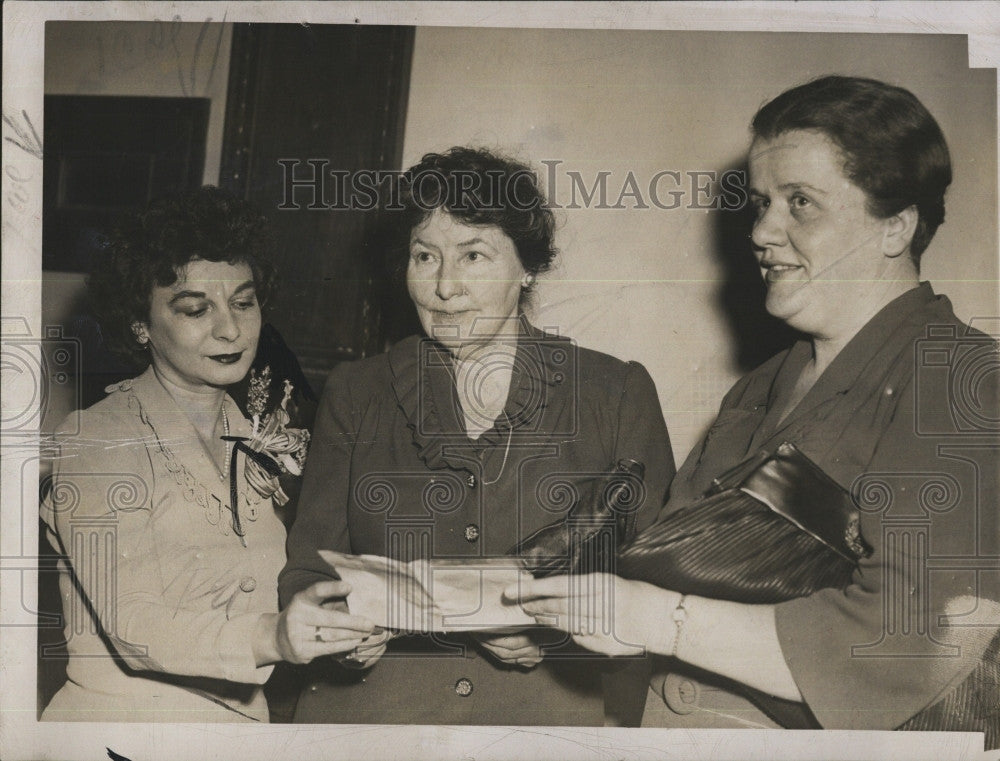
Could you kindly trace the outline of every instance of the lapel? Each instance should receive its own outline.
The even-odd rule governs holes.
[[[796,406],[781,423],[777,423],[781,399],[790,392],[804,367],[811,357],[811,343],[807,340],[800,340],[792,348],[776,377],[769,396],[767,414],[758,434],[760,440],[754,442],[757,448],[764,448],[784,437],[802,421],[813,418],[821,406],[834,403],[837,398],[860,385],[867,386],[878,382],[904,343],[912,338],[913,329],[905,318],[914,311],[922,308],[936,297],[928,283],[922,283],[889,303],[868,322],[839,353]]]
[[[468,460],[448,453],[467,449],[471,445],[482,449],[498,446],[520,431],[533,433],[540,430],[540,415],[554,400],[553,391],[563,379],[572,347],[568,340],[551,336],[535,328],[523,316],[519,319],[516,351],[508,394],[504,409],[506,414],[474,442],[467,435],[456,388],[453,364],[447,351],[431,339],[412,337],[399,342],[389,351],[389,362],[393,377],[392,383],[398,406],[404,415],[421,459],[432,469],[448,468],[470,470]]]

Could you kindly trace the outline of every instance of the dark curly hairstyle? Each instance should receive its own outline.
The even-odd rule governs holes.
[[[109,350],[141,366],[149,363],[148,351],[136,341],[131,328],[135,322],[149,322],[152,288],[173,286],[184,266],[196,259],[233,264],[246,263],[251,267],[259,301],[263,307],[271,296],[276,282],[276,270],[269,256],[271,242],[267,219],[248,203],[216,187],[207,186],[193,191],[155,201],[142,212],[131,215],[116,228],[106,244],[94,258],[87,282],[91,307],[101,326],[103,341]]]
[[[554,243],[555,220],[533,172],[527,165],[485,149],[458,146],[441,153],[429,153],[402,175],[399,185],[398,202],[384,208],[395,212],[392,216],[394,236],[392,271],[395,277],[401,279],[406,267],[410,233],[438,209],[442,209],[463,223],[474,226],[496,226],[514,242],[520,263],[527,273],[535,275],[548,271],[556,254]],[[529,286],[522,291],[524,296],[531,290]]]
[[[916,206],[919,218],[910,249],[911,256],[918,269],[921,257],[945,216],[944,195],[952,179],[949,151],[939,125],[919,100],[910,91],[875,80],[843,76],[826,76],[786,91],[762,107],[752,120],[753,136],[769,140],[791,130],[818,130],[834,142],[843,154],[845,175],[866,193],[869,213],[878,218],[888,218],[911,206]]]

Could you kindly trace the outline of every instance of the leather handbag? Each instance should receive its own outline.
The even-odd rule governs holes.
[[[636,535],[627,510],[634,487],[630,481],[644,472],[641,464],[623,460],[595,490],[593,496],[573,507],[565,520],[547,526],[521,542],[512,552],[519,555],[525,568],[537,576],[573,572],[606,571],[683,593],[753,604],[772,604],[808,595],[825,588],[847,588],[860,559],[870,557],[873,551],[861,533],[859,513],[850,494],[790,442],[784,442],[772,452],[762,451],[718,477],[699,500],[660,517],[657,523]],[[1000,745],[1000,633],[996,634],[970,676],[949,692],[897,728],[907,730],[984,731],[987,749]],[[805,704],[784,700],[732,683],[785,728],[820,728]]]
[[[525,538],[507,553],[518,557],[522,568],[530,572],[537,578],[562,573],[614,572],[617,553],[622,543],[632,539],[636,532],[636,511],[641,503],[642,486],[645,470],[644,465],[634,460],[622,459],[602,477],[594,480],[587,496],[577,501],[564,518],[547,525]]]
[[[785,441],[773,452],[762,452],[720,476],[702,498],[661,518],[659,522],[619,548],[616,573],[624,578],[637,579],[680,592],[747,603],[774,603],[810,594],[822,588],[846,588],[859,558],[871,556],[872,549],[861,535],[859,513],[849,493],[792,444]]]

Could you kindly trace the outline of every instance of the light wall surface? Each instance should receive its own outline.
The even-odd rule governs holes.
[[[749,119],[762,104],[789,87],[828,73],[868,76],[904,86],[916,94],[939,121],[951,148],[955,179],[947,197],[948,218],[925,255],[922,276],[951,297],[961,318],[1000,315],[997,299],[996,101],[995,70],[969,70],[964,35],[812,34],[446,28],[419,27],[416,34],[404,148],[404,168],[426,153],[466,143],[497,149],[533,164],[553,198],[564,207],[572,205],[572,171],[589,187],[605,171],[609,207],[629,185],[630,171],[648,209],[640,208],[635,196],[622,198],[623,208],[587,208],[577,187],[577,206],[557,210],[560,263],[540,283],[529,315],[535,324],[572,337],[584,346],[645,363],[656,383],[678,461],[682,460],[714,416],[723,395],[744,370],[737,365],[733,333],[718,300],[724,272],[718,235],[724,212],[697,208],[712,196],[694,190],[691,172],[721,172],[741,165],[747,151]],[[660,176],[658,201],[667,207],[673,203],[670,191],[682,192],[678,209],[658,209],[649,198],[648,183],[665,169],[680,174]]]
[[[232,35],[231,23],[111,22],[98,23],[49,21],[46,30],[45,94],[168,97],[202,97],[211,99],[202,184],[218,184],[219,177]],[[42,325],[70,325],[73,315],[85,298],[85,275],[77,273],[46,271],[42,283]],[[55,387],[50,396],[42,429],[49,430],[77,405],[77,401],[69,388]]]
[[[46,33],[45,93],[67,95],[100,95],[166,97],[198,97],[211,99],[202,184],[217,184],[219,176],[232,35],[232,23],[211,23],[142,22],[106,22],[99,24],[64,22],[48,22]]]

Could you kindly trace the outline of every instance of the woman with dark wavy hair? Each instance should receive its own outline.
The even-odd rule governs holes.
[[[553,262],[554,219],[529,167],[485,150],[457,147],[441,154],[429,154],[404,174],[395,222],[400,232],[397,261],[423,329],[376,357],[337,366],[327,380],[295,522],[289,534],[289,561],[278,582],[283,605],[308,586],[337,577],[318,550],[385,556],[404,562],[419,559],[472,561],[506,554],[524,539],[574,507],[560,495],[589,493],[620,459],[645,464],[645,494],[632,505],[634,523],[647,526],[663,500],[673,469],[669,440],[653,383],[643,366],[577,347],[570,339],[540,331],[526,320],[522,308],[537,279]],[[636,723],[645,685],[641,676],[630,685],[626,673],[608,674],[604,658],[590,656],[559,631],[536,629],[462,634],[420,633],[393,638],[381,660],[371,649],[358,653],[371,668],[360,672],[313,664],[313,680],[298,700],[296,722],[510,725],[602,725],[607,721]],[[608,704],[619,716],[606,718],[602,680],[624,697]]]
[[[64,721],[269,721],[262,686],[279,660],[303,663],[319,655],[350,651],[373,632],[371,622],[320,606],[326,598],[344,595],[346,584],[329,581],[302,589],[279,615],[276,584],[284,559],[285,530],[273,507],[284,499],[277,476],[301,469],[309,434],[289,427],[284,402],[268,405],[265,373],[251,381],[251,420],[246,419],[226,390],[246,377],[256,352],[262,311],[274,284],[265,219],[249,205],[217,189],[209,187],[155,203],[123,225],[99,257],[87,285],[107,343],[147,368],[138,377],[110,386],[103,401],[68,417],[56,433],[57,454],[41,513],[53,545],[62,551],[60,580],[68,651],[67,681],[45,709],[42,719]]]

